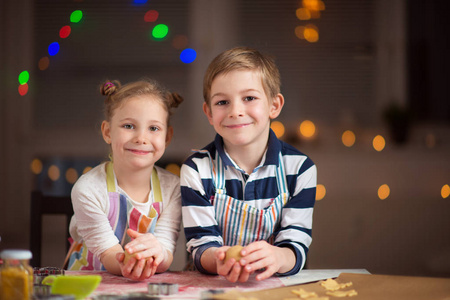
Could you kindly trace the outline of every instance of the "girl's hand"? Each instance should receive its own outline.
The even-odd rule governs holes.
[[[245,265],[241,263],[242,261],[242,257],[240,262],[236,262],[235,258],[232,258],[225,262],[225,252],[231,247],[227,246],[224,246],[216,249],[214,255],[216,259],[217,273],[225,277],[228,281],[233,282],[239,281],[240,282],[246,282],[248,279],[250,274],[254,273],[251,270],[250,272],[245,269]]]
[[[123,254],[118,254],[117,258],[121,266],[122,274],[125,277],[135,280],[144,280],[149,278],[155,274],[159,265],[166,259],[167,254],[165,250],[154,235],[149,233],[143,234],[128,228],[127,233],[133,240],[124,247],[125,251],[132,255],[125,266],[123,263],[125,255]]]
[[[249,244],[240,251],[243,256],[240,261],[240,263],[246,272],[251,273],[261,269],[265,269],[264,271],[256,276],[256,280],[263,280],[282,270],[286,272],[293,268],[295,264],[295,254],[290,248],[283,248],[271,245],[265,241],[258,241]]]

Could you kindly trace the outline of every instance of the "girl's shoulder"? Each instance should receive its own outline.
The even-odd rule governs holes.
[[[162,183],[160,184],[167,182],[165,181],[172,182],[179,182],[180,180],[179,176],[163,168],[158,166],[154,166],[157,172],[159,180]]]
[[[74,188],[77,188],[89,186],[99,186],[106,185],[106,172],[105,167],[106,163],[101,163],[93,168],[89,171],[79,177],[74,186]]]

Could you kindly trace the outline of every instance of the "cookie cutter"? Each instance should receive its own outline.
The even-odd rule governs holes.
[[[178,284],[174,283],[149,283],[148,286],[148,294],[153,296],[154,295],[170,295],[177,294],[179,288]]]

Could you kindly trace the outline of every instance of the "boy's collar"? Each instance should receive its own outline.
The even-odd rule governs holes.
[[[279,153],[281,150],[281,143],[276,136],[274,132],[270,128],[269,134],[267,151],[266,152],[264,165],[278,165],[279,161]],[[216,148],[221,158],[224,165],[227,166],[234,166],[233,162],[229,158],[226,154],[223,145],[223,138],[217,133],[214,142]]]

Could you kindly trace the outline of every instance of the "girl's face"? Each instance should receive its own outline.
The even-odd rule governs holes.
[[[145,168],[153,168],[154,163],[160,159],[171,139],[173,132],[172,128],[168,126],[167,122],[168,118],[168,113],[159,99],[151,95],[145,95],[126,99],[114,112],[110,121],[103,121],[102,126],[102,132],[105,142],[111,145],[114,165],[121,169],[135,170]]]

